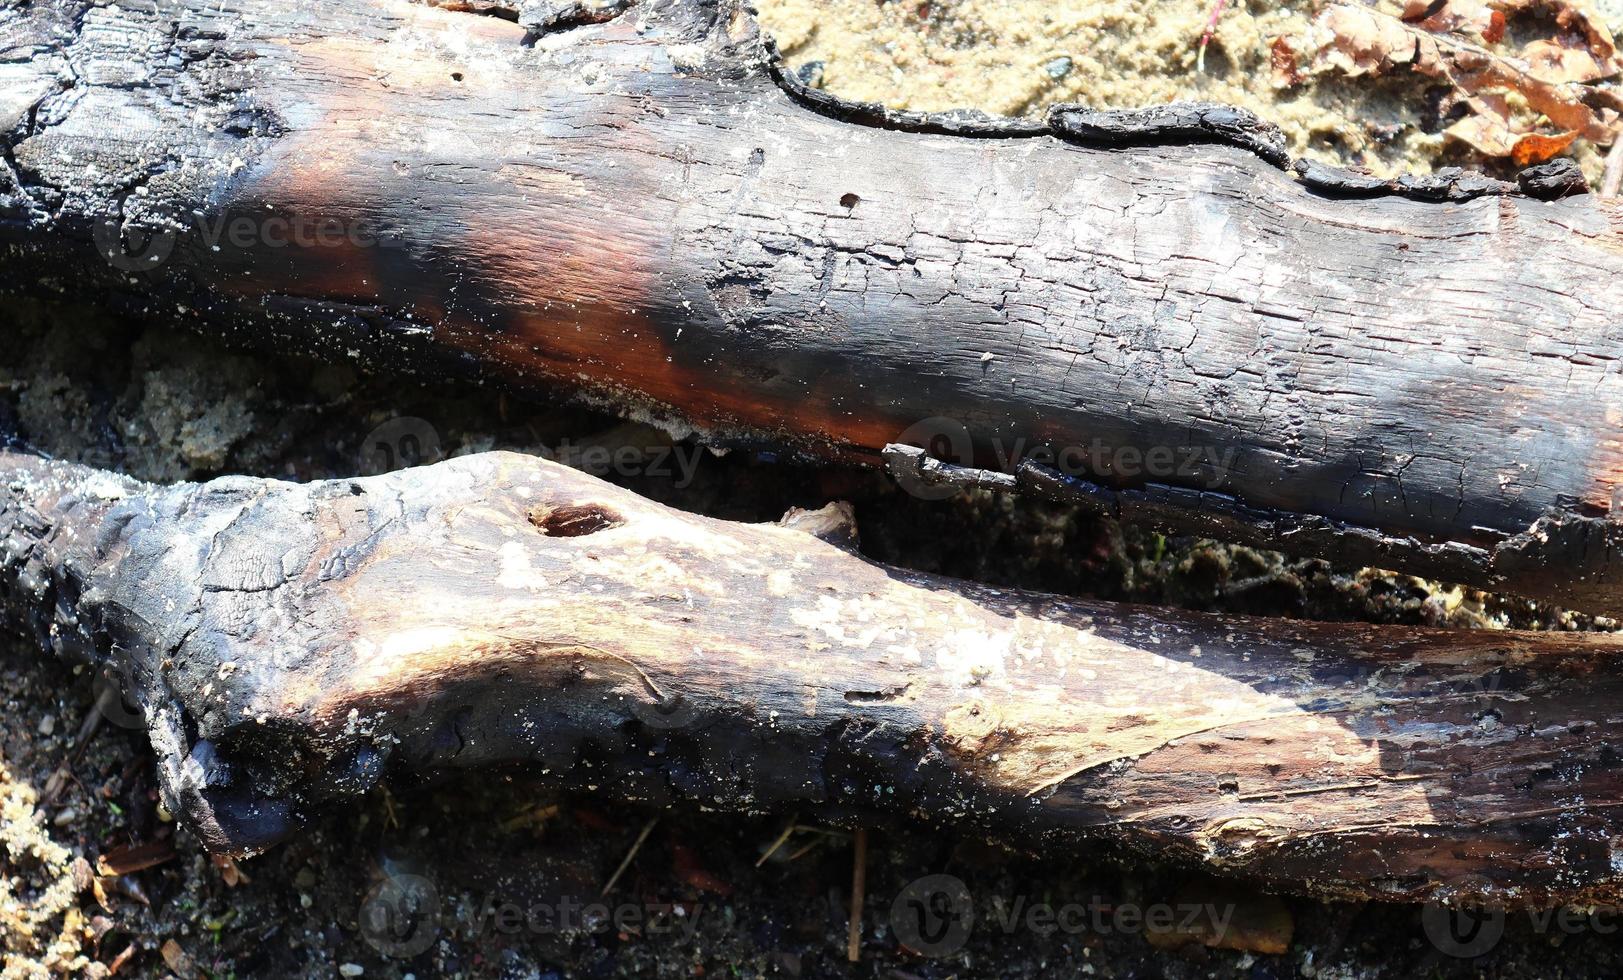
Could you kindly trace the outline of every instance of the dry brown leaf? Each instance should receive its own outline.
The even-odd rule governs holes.
[[[1396,66],[1423,62],[1433,53],[1425,47],[1421,36],[1396,19],[1366,8],[1336,4],[1326,8],[1315,21],[1315,32],[1325,40],[1318,46],[1316,66],[1332,68],[1351,77],[1387,72]]]
[[[210,860],[228,888],[235,888],[240,884],[252,880],[239,866],[233,858],[223,855],[213,855]]]
[[[1480,111],[1451,125],[1445,132],[1448,137],[1467,143],[1485,156],[1510,158],[1519,166],[1527,166],[1546,161],[1567,149],[1578,135],[1574,130],[1551,135],[1533,132],[1515,132],[1504,114]]]
[[[1434,9],[1434,5],[1426,0],[1407,0],[1401,15],[1402,20],[1432,33],[1457,33],[1491,45],[1502,39],[1506,28],[1506,16],[1502,10],[1493,8],[1481,0],[1451,0]]]
[[[192,959],[174,939],[169,939],[164,942],[160,950],[164,962],[173,973],[184,980],[189,980],[196,975],[196,966]]]
[[[1584,87],[1576,84],[1555,84],[1538,79],[1508,60],[1491,57],[1457,58],[1457,65],[1462,69],[1449,77],[1462,90],[1471,93],[1499,90],[1518,92],[1531,108],[1544,114],[1557,128],[1579,132],[1584,138],[1604,145],[1611,141],[1616,125],[1615,114],[1593,109],[1584,100],[1586,93]]]
[[[1334,4],[1319,13],[1305,49],[1314,53],[1307,61],[1312,71],[1336,71],[1352,77],[1381,74],[1404,68],[1444,81],[1454,89],[1454,100],[1470,106],[1472,114],[1450,126],[1446,132],[1489,156],[1539,163],[1566,149],[1579,136],[1605,146],[1613,140],[1620,116],[1606,105],[1600,90],[1584,84],[1618,73],[1617,54],[1597,15],[1580,0],[1449,0],[1438,7],[1419,0],[1405,0],[1402,18],[1370,7]],[[1536,11],[1552,12],[1560,32],[1555,38],[1530,41],[1514,58],[1488,49],[1505,35],[1506,15]],[[1513,115],[1502,95],[1516,92],[1531,111],[1542,114],[1559,133],[1537,132],[1528,118],[1513,125]]]
[[[1608,75],[1617,73],[1621,67],[1617,61],[1614,39],[1605,19],[1593,5],[1585,0],[1494,0],[1495,6],[1508,13],[1552,14],[1556,25],[1564,34],[1553,40],[1574,47],[1586,47]]]
[[[122,845],[114,847],[97,859],[97,874],[106,877],[115,877],[147,869],[171,861],[176,855],[172,842],[165,840],[133,845]]]
[[[1526,61],[1533,76],[1543,81],[1559,84],[1569,82],[1587,82],[1605,78],[1616,70],[1607,66],[1589,50],[1565,45],[1555,41],[1532,41],[1522,49],[1522,58]]]

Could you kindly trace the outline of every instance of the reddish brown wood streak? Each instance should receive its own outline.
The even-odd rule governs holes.
[[[691,0],[651,0],[612,22],[541,36],[528,48],[514,23],[395,2],[337,0],[329,27],[193,9],[182,3],[149,27],[159,40],[200,18],[222,42],[213,65],[253,64],[252,86],[182,67],[251,104],[264,132],[240,143],[247,169],[177,193],[176,210],[300,213],[371,223],[391,237],[389,247],[261,248],[225,258],[196,247],[139,286],[156,298],[222,317],[274,313],[238,335],[271,344],[291,322],[306,353],[490,380],[533,391],[583,390],[616,408],[704,428],[707,441],[872,454],[923,418],[950,417],[968,430],[978,466],[994,463],[993,445],[1203,447],[1240,454],[1215,480],[1173,473],[1161,489],[1218,491],[1256,515],[1257,544],[1404,569],[1597,610],[1620,610],[1618,546],[1607,529],[1502,575],[1488,551],[1546,519],[1594,519],[1623,473],[1616,409],[1623,380],[1608,352],[1621,341],[1610,279],[1623,274],[1623,210],[1586,201],[1331,199],[1231,148],[1186,144],[1085,149],[1051,134],[946,136],[871,110],[798,103],[766,74],[742,7]],[[95,123],[74,114],[18,144],[15,156],[38,167],[96,152]],[[1182,497],[1150,517],[1173,531],[1237,535],[1222,500]],[[41,202],[85,177],[81,168],[39,178]],[[21,239],[67,242],[84,227],[64,219]],[[1088,479],[1137,489],[1154,480],[1088,472]],[[1437,563],[1419,552],[1438,543],[1464,546]],[[1307,520],[1330,529],[1312,542],[1291,530]],[[96,96],[115,105],[137,97],[114,87]],[[840,122],[847,113],[893,130]]]

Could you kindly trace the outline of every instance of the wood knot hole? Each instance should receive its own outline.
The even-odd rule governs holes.
[[[589,504],[536,509],[530,512],[529,519],[543,534],[552,537],[576,537],[590,535],[622,525],[626,522],[617,512],[602,506]]]

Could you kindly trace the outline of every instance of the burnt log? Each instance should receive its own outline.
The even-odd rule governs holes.
[[[460,5],[459,11],[395,0],[332,0],[317,18],[273,0],[165,0],[104,6],[82,0],[0,3],[0,235],[6,287],[87,295],[242,343],[580,397],[724,444],[765,444],[877,462],[887,444],[932,445],[964,467],[1036,487],[1131,520],[1506,591],[1603,614],[1623,614],[1616,495],[1623,474],[1623,205],[1559,187],[1532,174],[1518,186],[1456,171],[1383,183],[1312,163],[1290,172],[1277,132],[1239,110],[1202,104],[1113,113],[1061,107],[1043,121],[896,113],[811,91],[780,70],[749,9],[730,0]]]
[[[738,525],[674,511],[560,465],[514,454],[486,454],[371,478],[300,484],[242,478],[159,488],[72,465],[0,455],[0,596],[50,650],[117,671],[150,730],[166,805],[215,852],[266,849],[315,814],[377,786],[474,767],[521,766],[545,783],[658,805],[689,804],[751,812],[782,810],[850,822],[907,814],[1036,849],[1112,841],[1117,849],[1328,896],[1393,899],[1433,896],[1515,904],[1613,901],[1619,898],[1623,647],[1614,635],[1470,631],[1279,621],[1141,608],[999,589],[873,564],[850,549],[851,526],[837,504],[772,525]]]

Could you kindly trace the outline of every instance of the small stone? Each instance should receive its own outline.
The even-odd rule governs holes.
[[[1067,56],[1059,56],[1046,63],[1044,67],[1049,76],[1056,80],[1065,79],[1073,69],[1073,60]]]
[[[88,861],[80,855],[72,863],[70,870],[76,892],[82,892],[90,889],[94,880],[94,873]],[[95,919],[91,923],[95,925]]]
[[[339,965],[339,973],[345,977],[358,977],[364,975],[364,967],[356,963],[350,962]]]
[[[53,820],[54,826],[63,827],[69,825],[75,820],[77,815],[76,810],[72,807],[66,807],[57,813]]]
[[[38,730],[40,735],[48,737],[54,733],[56,725],[56,719],[54,715],[46,715],[39,721]]]
[[[810,88],[822,88],[826,62],[819,60],[815,60],[803,64],[796,69],[795,73],[799,81],[804,85]]]

